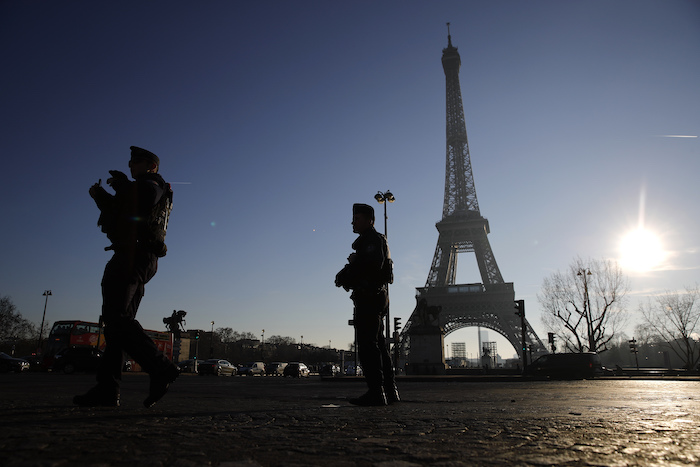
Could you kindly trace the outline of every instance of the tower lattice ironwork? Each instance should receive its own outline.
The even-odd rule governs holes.
[[[446,79],[446,164],[444,198],[442,218],[436,225],[439,235],[431,267],[424,287],[416,289],[418,305],[405,325],[401,337],[401,347],[410,354],[410,330],[412,325],[423,324],[429,319],[447,334],[463,327],[478,326],[492,329],[507,338],[516,350],[521,348],[521,320],[515,315],[513,283],[504,282],[487,236],[490,231],[488,220],[480,214],[469,150],[459,77],[461,61],[457,48],[452,45],[448,22],[448,46],[443,50],[442,63]],[[457,262],[459,253],[474,253],[482,280],[480,284],[456,284]],[[527,338],[532,351],[538,353],[547,350],[526,321]],[[439,309],[439,313],[428,315],[420,310],[420,302],[434,310]]]

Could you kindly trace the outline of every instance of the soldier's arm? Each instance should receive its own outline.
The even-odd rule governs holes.
[[[109,193],[98,183],[92,186],[89,191],[90,196],[93,198],[100,211],[103,211],[111,207],[114,197]]]
[[[375,286],[378,281],[378,277],[384,260],[384,256],[380,244],[373,242],[367,242],[358,249],[355,260],[349,264],[348,276],[353,283],[360,287],[370,288]]]

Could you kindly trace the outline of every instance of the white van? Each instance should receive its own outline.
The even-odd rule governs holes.
[[[239,368],[238,373],[240,375],[265,375],[265,366],[264,362],[250,362],[244,364]]]

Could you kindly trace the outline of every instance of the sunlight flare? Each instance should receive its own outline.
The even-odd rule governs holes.
[[[646,272],[657,268],[663,261],[666,255],[659,237],[649,230],[640,227],[626,234],[621,240],[620,247],[621,264],[624,268],[640,272]]]

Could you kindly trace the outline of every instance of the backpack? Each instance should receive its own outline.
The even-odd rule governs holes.
[[[159,200],[153,207],[146,223],[146,233],[148,240],[148,246],[152,253],[159,257],[165,256],[167,252],[167,247],[165,244],[165,239],[169,218],[173,205],[173,192],[169,183],[165,183],[162,196]]]
[[[393,267],[393,261],[391,258],[390,251],[385,237],[382,236],[383,240],[383,247],[385,250],[385,259],[380,274],[382,284],[383,283],[393,284],[394,280]]]

